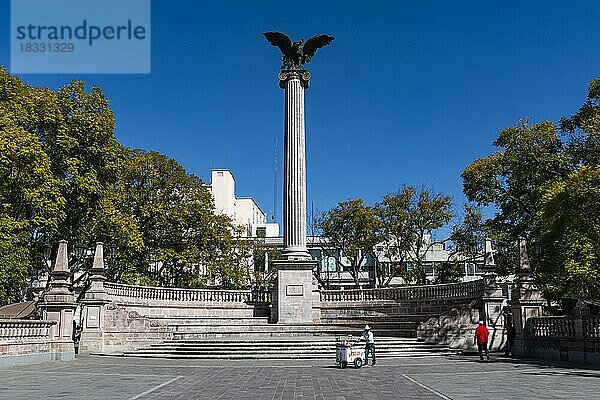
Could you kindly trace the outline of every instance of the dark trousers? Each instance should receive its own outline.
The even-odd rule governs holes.
[[[373,343],[367,343],[365,347],[365,364],[368,364],[368,356],[370,351],[372,359],[372,364],[375,365],[376,363],[375,348],[375,344]]]
[[[478,349],[478,353],[480,357],[481,360],[483,360],[483,351],[489,359],[489,353],[487,343],[478,343],[477,345]]]
[[[506,356],[510,355],[510,353],[512,349],[514,342],[514,338],[511,338],[507,339],[505,350],[505,354]]]

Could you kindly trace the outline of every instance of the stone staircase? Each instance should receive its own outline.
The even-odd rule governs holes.
[[[128,357],[175,358],[192,359],[300,359],[335,358],[335,346],[338,338],[349,339],[358,342],[358,337],[365,323],[354,321],[347,321],[350,325],[287,325],[269,324],[267,318],[216,318],[170,318],[168,322],[173,331],[173,338],[157,344],[122,353]],[[385,324],[382,322],[372,327],[376,336],[377,356],[382,358],[393,357],[408,357],[457,354],[446,346],[428,344],[418,341],[413,337],[399,337],[385,335],[398,330],[394,325],[386,331]]]
[[[383,336],[409,338],[415,338],[417,328],[422,321],[429,319],[419,315],[414,315],[404,314],[406,315],[390,316],[359,316],[351,318],[343,316],[339,317],[330,317],[322,319],[322,323],[328,325],[349,327],[355,331],[361,331],[367,323],[378,336]]]

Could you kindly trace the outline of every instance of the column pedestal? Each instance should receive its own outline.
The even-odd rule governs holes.
[[[285,324],[311,324],[318,321],[314,321],[320,316],[313,316],[313,293],[315,289],[313,281],[313,269],[316,268],[318,261],[308,260],[303,261],[293,260],[276,260],[273,264],[277,270],[277,280],[276,285],[277,289],[276,312],[274,316],[278,323]]]

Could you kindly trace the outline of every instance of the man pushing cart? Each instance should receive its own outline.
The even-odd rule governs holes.
[[[360,340],[365,341],[364,361],[364,365],[368,365],[368,360],[369,352],[371,353],[372,361],[372,366],[376,365],[375,344],[374,337],[369,325],[367,324],[364,328],[363,332],[361,336]]]
[[[372,364],[376,365],[374,338],[369,326],[367,324],[359,340],[365,341],[365,347],[357,346],[353,341],[351,336],[346,339],[342,339],[338,338],[336,344],[336,362],[341,368],[345,368],[349,365],[354,365],[355,368],[360,368],[364,365],[368,365],[368,356],[370,351],[372,359]]]

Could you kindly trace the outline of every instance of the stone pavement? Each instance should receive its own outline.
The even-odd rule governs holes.
[[[361,399],[487,399],[597,399],[600,392],[600,370],[590,369],[568,364],[557,364],[496,358],[489,362],[479,362],[476,357],[463,357],[453,356],[382,359],[377,366],[343,370],[336,368],[331,360],[183,360],[106,357],[80,357],[75,360],[26,366],[0,368],[0,399],[212,399],[270,399]]]

